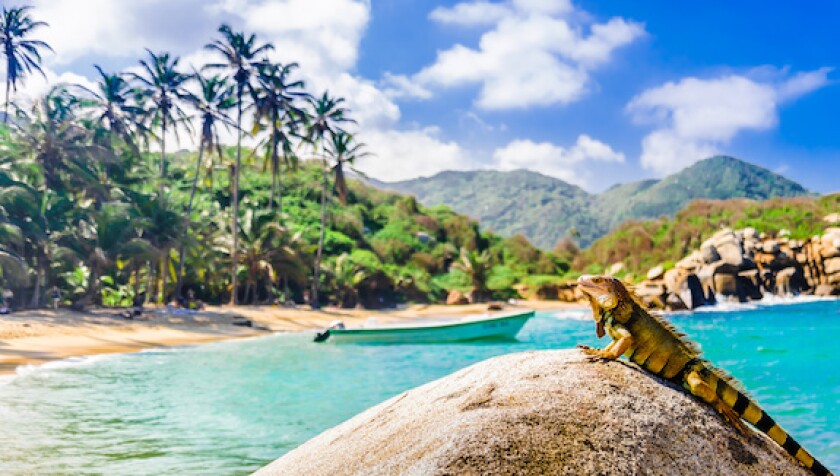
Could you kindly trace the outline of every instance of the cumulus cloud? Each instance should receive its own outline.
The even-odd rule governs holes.
[[[405,75],[396,75],[386,71],[381,82],[384,88],[383,92],[390,98],[396,99],[403,98],[430,99],[433,94],[421,85],[413,81]]]
[[[409,79],[418,87],[427,92],[431,88],[447,88],[477,84],[481,90],[475,104],[482,109],[494,110],[522,108],[569,103],[580,99],[587,91],[590,81],[590,71],[608,61],[615,50],[636,40],[645,33],[641,24],[617,18],[601,23],[582,25],[574,22],[569,18],[575,10],[567,0],[514,0],[503,3],[480,1],[459,3],[450,8],[440,7],[431,12],[430,19],[441,23],[464,26],[489,25],[490,29],[481,35],[477,49],[458,44],[439,52],[434,63],[424,68]],[[400,83],[406,84],[407,78],[400,78]],[[410,91],[406,86],[401,91]]]
[[[469,3],[460,3],[450,8],[442,7],[437,7],[430,13],[429,18],[437,22],[450,24],[471,26],[476,25],[488,25],[493,24],[501,20],[509,13],[509,9],[505,5],[481,1]]]
[[[630,101],[627,108],[637,122],[654,124],[657,128],[642,139],[641,165],[663,175],[679,170],[695,162],[718,152],[739,133],[746,130],[767,130],[777,126],[779,105],[827,85],[829,68],[823,68],[818,70],[800,73],[773,80],[763,80],[745,75],[729,75],[711,79],[686,78],[644,91]]]
[[[594,161],[619,163],[625,160],[624,154],[613,150],[610,146],[587,135],[581,134],[573,146],[567,148],[547,142],[535,142],[528,140],[515,140],[494,152],[494,166],[502,170],[530,169],[584,187],[588,186],[589,173],[587,168],[582,166]]]
[[[174,2],[167,0],[122,1],[106,0],[33,0],[33,17],[48,23],[49,27],[38,30],[35,36],[48,42],[55,50],[55,55],[47,55],[46,60],[49,65],[67,65],[83,57],[118,58],[139,56],[146,47],[156,50],[165,49],[182,54],[203,44],[218,25],[218,21],[202,0],[181,0]]]
[[[440,140],[439,129],[432,127],[414,130],[379,130],[367,131],[364,136],[364,141],[375,155],[362,158],[357,165],[360,170],[373,177],[389,181],[405,180],[419,176],[428,176],[444,170],[475,168],[466,151],[455,142]]]

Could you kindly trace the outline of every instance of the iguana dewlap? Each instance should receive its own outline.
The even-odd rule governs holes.
[[[731,377],[702,358],[697,347],[676,330],[669,322],[644,310],[617,278],[585,275],[579,278],[578,287],[590,301],[596,323],[596,333],[599,338],[607,334],[614,340],[605,348],[596,350],[582,345],[583,352],[600,358],[614,360],[623,355],[649,372],[681,385],[693,395],[710,404],[740,431],[746,434],[747,430],[744,420],[765,434],[816,475],[832,475],[829,471],[779,426],[758,404],[739,389]]]

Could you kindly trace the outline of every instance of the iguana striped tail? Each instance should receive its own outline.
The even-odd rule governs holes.
[[[779,425],[752,399],[739,390],[724,377],[713,373],[710,379],[709,385],[714,388],[718,398],[738,416],[766,435],[817,476],[832,476],[832,473],[797,442]]]

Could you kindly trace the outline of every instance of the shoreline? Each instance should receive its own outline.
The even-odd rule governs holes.
[[[199,312],[179,314],[167,312],[164,308],[147,309],[148,320],[125,320],[116,316],[118,309],[96,309],[81,313],[65,309],[53,310],[25,310],[0,317],[0,375],[15,375],[19,366],[36,365],[71,358],[106,354],[131,353],[146,349],[201,344],[225,340],[259,336],[280,332],[302,332],[322,329],[335,320],[341,320],[350,326],[363,325],[371,317],[380,325],[428,318],[453,317],[486,312],[487,304],[452,306],[434,304],[430,305],[413,305],[404,309],[380,311],[353,309],[323,308],[317,311],[301,308],[288,308],[276,306],[211,306]],[[538,311],[584,309],[583,304],[554,301],[521,301],[519,305],[506,307],[532,308]],[[256,327],[235,326],[233,321],[242,318],[250,319]]]

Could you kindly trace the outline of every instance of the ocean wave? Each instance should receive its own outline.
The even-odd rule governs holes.
[[[572,310],[563,310],[555,311],[548,313],[544,314],[544,317],[561,320],[569,320],[590,321],[592,318],[591,311],[587,309],[576,309]]]
[[[46,362],[42,364],[26,364],[16,367],[14,375],[8,376],[13,378],[17,377],[22,377],[46,371],[59,369],[80,367],[90,365],[108,359],[112,359],[123,354],[98,354],[100,355],[80,356]]]
[[[815,302],[833,301],[837,299],[833,297],[827,297],[807,295],[793,296],[794,295],[779,296],[767,293],[760,300],[750,301],[742,303],[730,301],[726,298],[722,296],[716,296],[717,304],[710,306],[705,306],[697,308],[691,311],[684,311],[670,312],[667,314],[684,314],[713,312],[717,313],[722,312],[739,312],[759,309],[763,307],[783,305],[791,305]]]

